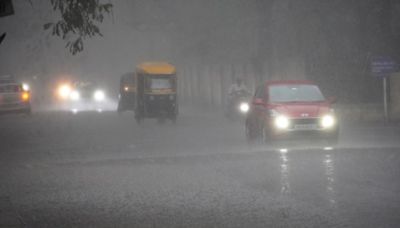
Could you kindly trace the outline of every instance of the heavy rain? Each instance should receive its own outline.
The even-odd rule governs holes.
[[[396,0],[156,0],[0,0],[0,227],[400,227],[400,85],[400,2]]]

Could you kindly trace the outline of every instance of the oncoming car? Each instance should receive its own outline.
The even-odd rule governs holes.
[[[332,143],[336,143],[338,139],[338,125],[336,116],[332,106],[335,100],[334,98],[326,99],[316,84],[310,81],[269,81],[258,87],[252,102],[250,111],[246,119],[246,136],[249,141],[259,138],[264,142],[270,142],[271,140],[288,137],[294,135],[315,135],[327,139]]]
[[[30,105],[31,96],[28,85],[20,83],[15,82],[13,78],[9,76],[4,78],[4,76],[0,78],[0,113],[22,113],[31,114],[31,103]]]
[[[77,82],[73,84],[66,83],[59,85],[57,91],[57,95],[64,108],[70,109],[71,111],[76,112],[81,111],[96,110],[100,112],[106,107],[107,97],[105,91],[94,84],[89,82]]]

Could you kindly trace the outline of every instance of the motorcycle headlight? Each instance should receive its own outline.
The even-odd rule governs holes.
[[[334,117],[335,116],[330,115],[326,115],[324,116],[323,116],[321,120],[321,124],[323,128],[331,128],[335,125],[336,121]]]
[[[105,95],[104,91],[100,90],[98,90],[94,92],[93,96],[95,100],[96,101],[100,101],[98,102],[103,101],[104,101],[105,97]]]
[[[70,94],[70,99],[74,101],[76,101],[80,100],[80,93],[77,91],[72,91]]]
[[[285,116],[281,115],[275,118],[275,127],[279,129],[287,129],[289,127],[290,123],[289,119]]]
[[[240,104],[239,108],[242,113],[247,113],[249,111],[250,107],[248,103],[244,102]]]

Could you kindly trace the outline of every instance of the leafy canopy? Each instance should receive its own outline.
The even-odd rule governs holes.
[[[100,0],[50,0],[54,11],[59,11],[61,18],[56,22],[51,22],[44,24],[44,30],[51,30],[51,34],[62,38],[62,39],[67,41],[66,46],[73,55],[84,50],[84,40],[96,36],[102,36],[99,27],[96,25],[103,22],[105,14],[110,14],[113,6],[111,3],[101,3]]]

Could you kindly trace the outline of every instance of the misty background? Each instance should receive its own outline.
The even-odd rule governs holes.
[[[390,56],[396,60],[400,59],[400,2],[393,0],[339,0],[331,1],[309,0],[246,0],[132,0],[104,1],[113,3],[113,11],[100,26],[102,36],[85,41],[84,51],[72,56],[65,47],[66,42],[55,37],[43,29],[43,24],[56,20],[59,14],[51,9],[50,1],[13,0],[15,14],[0,19],[0,32],[7,32],[7,36],[0,47],[0,75],[13,75],[22,80],[35,81],[34,85],[49,86],[63,75],[71,75],[82,80],[94,80],[108,86],[116,97],[120,74],[134,70],[135,65],[142,61],[167,61],[178,66],[180,81],[181,100],[196,100],[217,105],[223,103],[225,90],[235,77],[244,77],[250,88],[261,81],[269,79],[310,79],[319,83],[327,96],[335,95],[342,103],[372,103],[381,101],[381,79],[372,77],[370,66],[371,58],[378,56]]]

